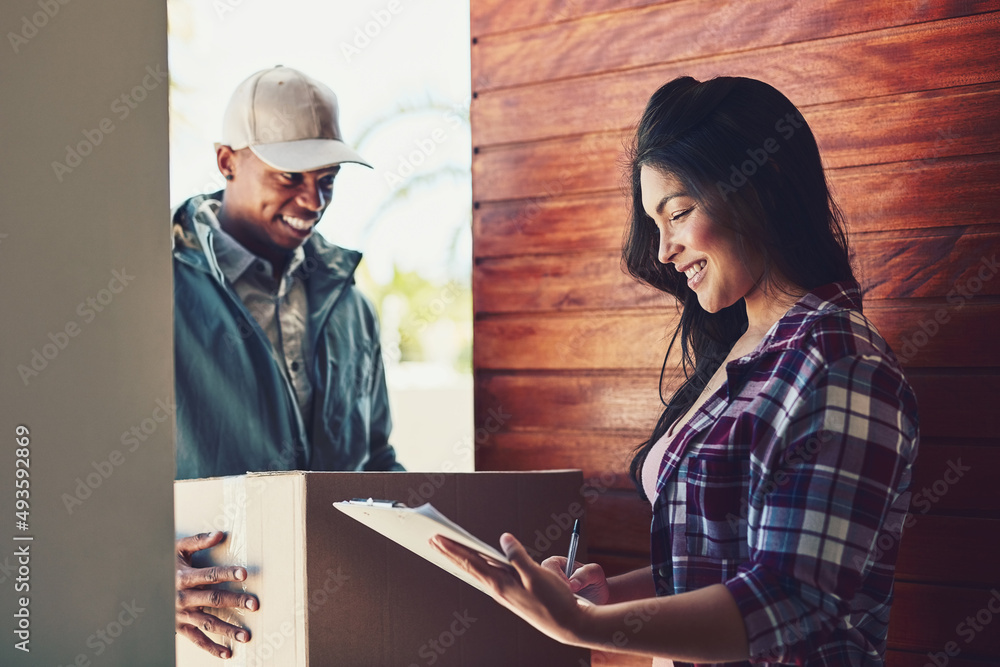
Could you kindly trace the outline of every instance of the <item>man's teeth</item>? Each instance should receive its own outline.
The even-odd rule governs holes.
[[[304,231],[311,229],[313,222],[298,218],[284,215],[280,217],[287,224],[297,230]]]
[[[688,279],[692,278],[700,272],[706,266],[707,262],[704,260],[698,262],[686,270],[685,274]]]

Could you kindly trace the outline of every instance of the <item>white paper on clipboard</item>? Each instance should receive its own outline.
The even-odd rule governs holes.
[[[370,499],[335,502],[333,506],[358,521],[480,590],[486,592],[480,582],[464,570],[454,564],[432,546],[429,541],[435,535],[441,535],[475,550],[500,563],[509,564],[509,560],[498,550],[482,541],[442,514],[429,503],[413,508],[389,501],[377,501]]]

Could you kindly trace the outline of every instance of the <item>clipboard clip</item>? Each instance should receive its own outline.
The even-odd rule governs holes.
[[[403,503],[396,501],[384,499],[377,499],[369,497],[370,498],[354,498],[347,501],[350,504],[367,506],[371,507],[394,508],[401,508],[407,506]]]

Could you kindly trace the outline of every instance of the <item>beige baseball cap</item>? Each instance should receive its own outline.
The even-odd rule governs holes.
[[[279,65],[273,68],[257,72],[241,83],[232,96],[224,115],[222,145],[227,145],[236,150],[248,147],[260,159],[273,168],[291,172],[306,172],[348,162],[371,166],[343,141],[339,125],[339,110],[336,95],[329,87],[297,70]]]

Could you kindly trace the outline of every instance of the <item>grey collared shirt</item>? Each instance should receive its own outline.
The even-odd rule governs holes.
[[[271,342],[272,352],[294,388],[305,426],[310,424],[313,389],[307,371],[310,355],[308,335],[308,300],[304,280],[294,272],[306,258],[302,246],[296,248],[282,276],[276,281],[273,277],[273,267],[271,263],[254,255],[221,228],[217,216],[221,202],[210,200],[200,207],[196,215],[199,220],[214,228],[213,241],[215,257],[219,267],[238,295],[246,308]]]

